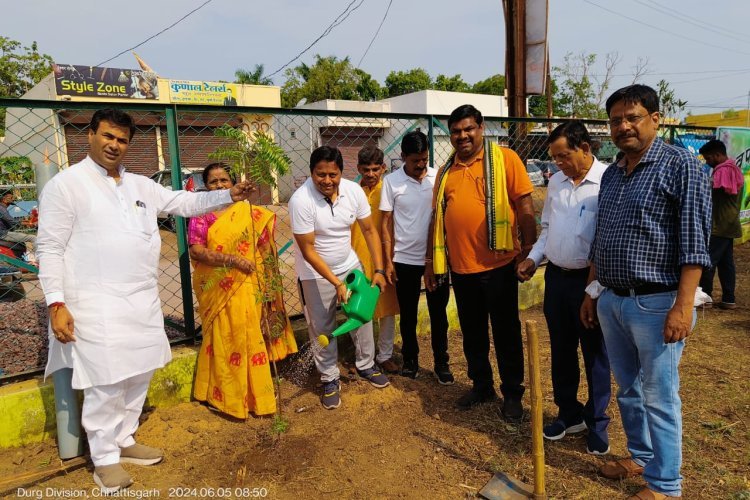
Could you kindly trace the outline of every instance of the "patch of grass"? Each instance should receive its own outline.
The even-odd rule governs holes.
[[[288,420],[284,417],[279,415],[275,415],[271,425],[271,433],[278,436],[286,432],[290,424]]]

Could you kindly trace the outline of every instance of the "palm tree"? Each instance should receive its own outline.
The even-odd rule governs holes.
[[[235,77],[236,79],[234,83],[243,84],[266,85],[273,85],[272,79],[263,75],[264,71],[264,64],[256,64],[253,71],[249,71],[241,68],[235,71]]]

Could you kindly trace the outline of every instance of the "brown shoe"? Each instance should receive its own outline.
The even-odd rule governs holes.
[[[628,478],[640,476],[643,472],[644,468],[636,463],[630,458],[624,458],[619,460],[607,462],[599,468],[599,474],[606,478],[614,480],[620,480]]]
[[[391,359],[389,359],[378,364],[384,372],[391,374],[399,373],[400,369],[398,365]]]
[[[652,490],[647,487],[645,487],[634,495],[628,498],[628,500],[654,500],[675,499],[679,499],[683,497],[678,497],[669,496]]]
[[[736,303],[732,302],[719,302],[717,305],[719,309],[726,310],[733,310],[737,308],[737,307]]]
[[[95,482],[105,494],[109,494],[114,493],[132,484],[133,480],[130,476],[119,463],[115,464],[95,467],[93,478]]]

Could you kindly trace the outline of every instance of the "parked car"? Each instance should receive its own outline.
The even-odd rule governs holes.
[[[526,170],[530,180],[533,186],[537,187],[546,185],[544,176],[542,171],[534,160],[529,160],[526,166]]]
[[[208,191],[202,179],[202,172],[198,172],[182,169],[182,189],[190,191]],[[171,170],[166,169],[158,171],[150,176],[152,180],[171,190],[173,189],[172,184],[172,174]],[[160,228],[175,232],[175,220],[173,216],[163,212],[158,214],[158,221]]]
[[[547,185],[551,176],[559,170],[555,162],[535,159],[530,159],[527,163],[527,173],[530,167],[533,171],[540,171],[542,176],[542,184],[535,184],[535,181],[532,177],[532,184],[536,185],[545,186]],[[528,173],[531,179],[532,174]]]

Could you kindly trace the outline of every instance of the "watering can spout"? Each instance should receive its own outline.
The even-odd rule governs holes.
[[[349,332],[362,326],[363,322],[355,318],[349,318],[341,325],[328,335],[320,335],[318,338],[318,342],[322,345],[320,346],[326,347],[329,343],[331,338],[339,336]]]

